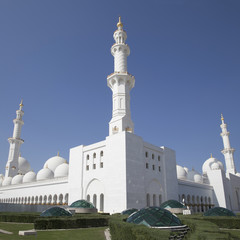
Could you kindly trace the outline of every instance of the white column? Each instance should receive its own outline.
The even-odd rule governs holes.
[[[115,44],[111,47],[111,52],[114,58],[114,72],[107,77],[107,82],[113,93],[112,98],[112,118],[109,124],[109,135],[115,134],[119,132],[126,131],[133,133],[134,129],[134,125],[131,119],[130,104],[130,90],[134,87],[135,79],[132,75],[127,72],[127,57],[129,56],[130,52],[129,46],[125,42],[127,38],[127,34],[123,29],[123,24],[121,23],[121,19],[120,17],[117,25],[118,29],[114,32],[113,36],[115,40]]]
[[[24,113],[22,110],[23,104],[22,100],[20,104],[19,110],[16,111],[16,119],[13,120],[14,125],[13,136],[14,137],[9,138],[8,141],[10,145],[9,152],[8,160],[6,166],[5,177],[12,177],[18,174],[18,160],[20,151],[20,147],[21,145],[24,141],[20,138],[21,134],[21,130],[22,126],[24,123],[22,120]]]
[[[234,160],[233,154],[234,154],[235,149],[231,148],[230,143],[229,137],[230,133],[227,130],[227,125],[224,121],[223,115],[221,115],[221,119],[222,123],[220,126],[222,130],[222,133],[220,134],[223,140],[223,145],[224,147],[222,151],[221,151],[224,156],[225,159],[226,171],[228,173],[236,174],[236,172]]]

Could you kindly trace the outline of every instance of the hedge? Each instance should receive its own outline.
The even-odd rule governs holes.
[[[211,217],[193,216],[195,215],[189,216],[190,215],[186,216],[179,216],[184,225],[188,225],[190,229],[190,232],[186,235],[184,239],[212,239],[210,240],[219,239],[233,239],[230,231],[226,232],[219,229],[219,226],[222,224],[221,228],[224,224],[224,227],[229,229],[237,224],[239,224],[239,219],[237,218],[227,217]],[[232,223],[235,221],[235,224]]]
[[[0,222],[11,222],[28,223],[34,223],[34,222],[39,216],[39,214],[33,213],[35,214],[23,213],[1,213],[0,216]]]
[[[152,240],[165,239],[169,239],[170,235],[172,234],[171,231],[167,230],[162,230],[150,228],[147,227],[142,225],[138,225],[131,223],[124,222],[126,221],[126,216],[112,216],[109,221],[109,225],[110,229],[111,237],[112,240]]]
[[[65,229],[80,228],[99,227],[108,226],[109,219],[108,217],[96,216],[98,217],[91,216],[87,217],[85,216],[82,216],[78,217],[44,217],[35,219],[34,228],[39,230],[42,229]]]

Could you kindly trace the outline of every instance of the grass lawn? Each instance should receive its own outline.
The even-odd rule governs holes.
[[[33,236],[19,236],[18,234],[19,230],[29,230],[34,228],[34,224],[30,224],[6,223],[1,222],[0,225],[0,229],[7,230],[5,231],[14,232],[11,235],[5,234],[0,233],[0,239],[3,240],[7,239],[10,240],[26,239],[28,240],[32,239],[55,240],[72,240],[76,239],[81,240],[105,240],[104,231],[107,227],[93,228],[75,229],[69,230],[47,231],[38,231],[37,233],[37,237]]]

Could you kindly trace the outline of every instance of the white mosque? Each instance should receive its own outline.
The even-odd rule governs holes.
[[[16,119],[13,120],[14,124],[13,136],[8,139],[10,146],[8,160],[6,165],[5,176],[0,174],[0,203],[46,205],[68,205],[77,200],[84,199],[92,202],[100,211],[114,213],[130,208],[140,208],[152,205],[157,206],[168,199],[182,200],[195,212],[202,212],[214,206],[225,207],[234,211],[240,211],[240,174],[236,172],[233,155],[234,149],[230,147],[229,134],[222,115],[220,127],[222,131],[223,147],[222,153],[225,159],[226,171],[224,168],[223,163],[212,157],[206,160],[202,167],[202,174],[176,164],[175,151],[166,147],[159,147],[146,142],[141,137],[134,134],[134,125],[131,119],[130,104],[130,90],[134,87],[135,77],[127,72],[127,58],[130,53],[129,47],[126,43],[127,35],[123,29],[123,25],[120,18],[116,30],[113,35],[115,42],[111,48],[111,52],[114,58],[114,72],[107,77],[107,85],[112,91],[112,118],[109,124],[109,135],[102,141],[87,146],[81,145],[70,149],[69,162],[58,155],[47,160],[41,170],[36,173],[32,171],[29,162],[20,155],[20,148],[24,141],[20,138],[23,124],[23,105],[21,101],[20,108],[16,112]]]

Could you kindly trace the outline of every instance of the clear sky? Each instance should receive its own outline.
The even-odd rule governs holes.
[[[175,150],[178,164],[201,171],[202,164],[211,154],[224,163],[224,158],[220,151],[223,147],[220,135],[220,114],[223,113],[230,132],[231,145],[236,149],[235,156],[236,168],[240,171],[240,16],[240,0],[234,0],[126,0],[119,1],[107,0],[49,0],[0,0],[0,105],[1,109],[0,120],[0,172],[4,173],[9,151],[8,137],[12,136],[15,113],[22,98],[24,102],[24,125],[22,129],[22,137],[25,141],[21,148],[21,153],[30,163],[33,170],[37,172],[42,168],[46,160],[60,152],[60,155],[69,160],[69,149],[82,144],[87,145],[103,140],[108,134],[108,123],[111,119],[112,101],[112,92],[107,86],[106,76],[113,72],[113,58],[109,50],[114,42],[112,35],[120,14],[128,37],[127,42],[132,52],[128,58],[128,71],[135,76],[135,87],[131,92],[131,107],[132,119],[135,125],[135,134],[140,136],[146,141],[158,146],[166,146]]]

